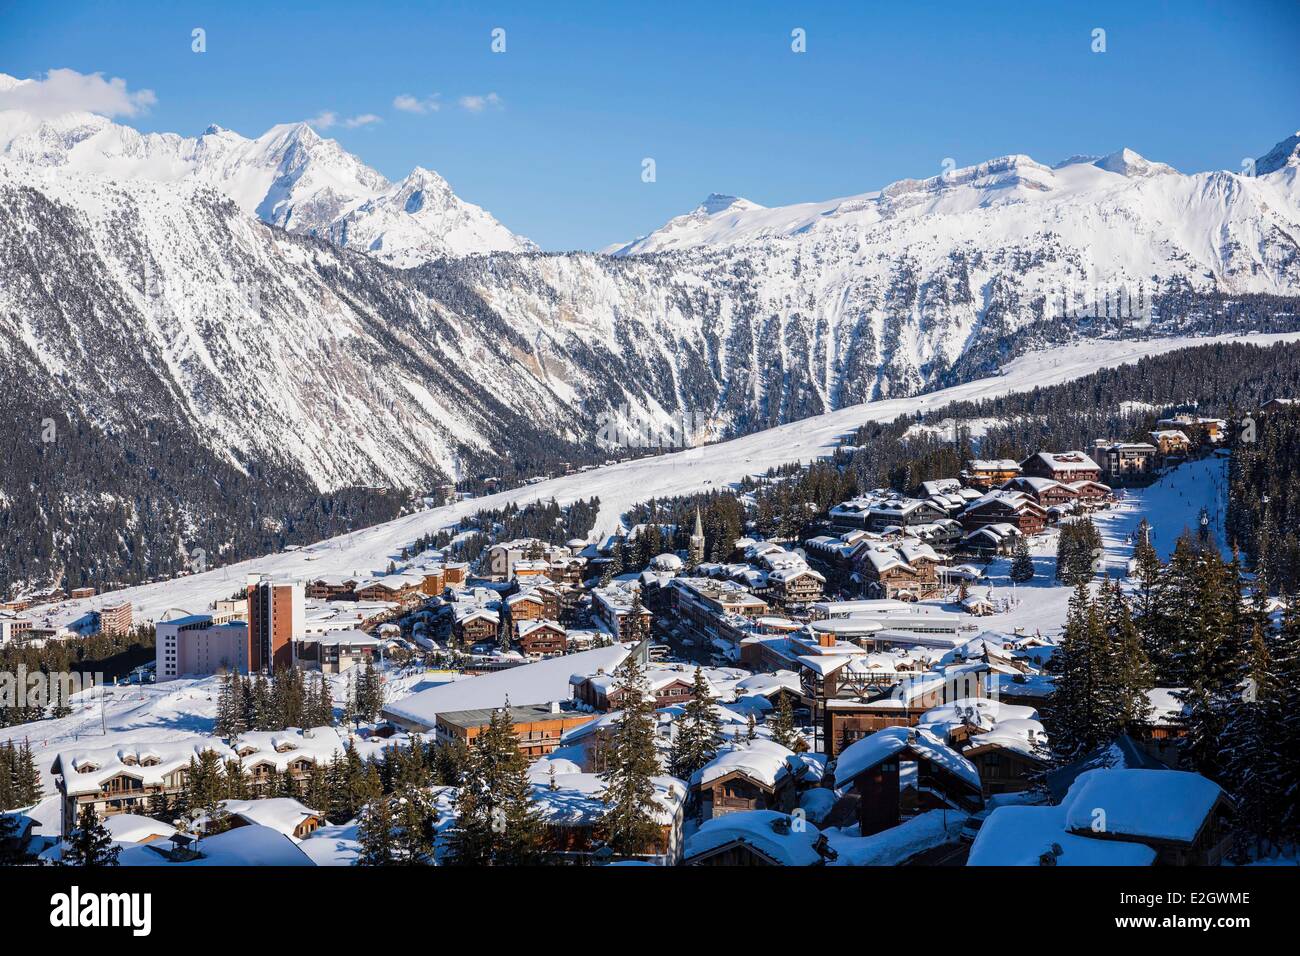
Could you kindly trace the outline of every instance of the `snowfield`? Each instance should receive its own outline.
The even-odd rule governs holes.
[[[270,555],[198,574],[41,608],[41,621],[64,626],[107,604],[131,600],[137,619],[155,621],[172,608],[202,613],[214,600],[232,595],[254,574],[301,579],[330,575],[382,574],[403,547],[422,535],[434,533],[480,510],[555,498],[561,504],[597,495],[602,504],[592,540],[615,529],[630,506],[650,498],[681,495],[718,488],[781,464],[811,461],[831,453],[843,436],[866,422],[891,420],[901,414],[944,407],[952,402],[990,398],[1065,382],[1105,368],[1194,345],[1240,340],[1241,335],[1210,338],[1169,338],[1146,341],[1092,341],[1024,355],[1006,365],[1001,374],[921,396],[861,404],[717,444],[615,464],[413,514],[286,553]],[[1300,333],[1244,336],[1244,340],[1261,345],[1300,340]],[[1035,625],[1027,614],[1005,616],[1011,624]],[[1114,532],[1122,537],[1136,527],[1137,517],[1133,519]],[[1206,489],[1194,483],[1178,493],[1199,494]],[[1153,519],[1158,534],[1165,534],[1168,521]],[[1158,538],[1164,551],[1174,540]],[[1113,515],[1130,514],[1120,507]]]

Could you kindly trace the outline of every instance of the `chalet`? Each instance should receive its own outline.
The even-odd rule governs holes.
[[[1086,509],[1110,500],[1112,496],[1112,489],[1107,485],[1097,481],[1081,480],[1070,483],[1065,487],[1075,494],[1076,500],[1079,505]]]
[[[821,599],[826,579],[822,574],[806,566],[800,567],[784,568],[770,572],[767,577],[769,594],[774,600],[783,605],[809,603]]]
[[[795,806],[795,775],[789,762],[795,755],[792,751],[768,739],[759,738],[752,741],[738,743],[723,750],[708,764],[694,773],[690,782],[691,792],[704,820],[733,812],[760,809],[788,812]]]
[[[558,600],[549,608],[547,597],[539,588],[528,588],[507,597],[504,602],[510,623],[517,637],[520,626],[526,622],[549,618],[558,618]]]
[[[690,698],[693,686],[694,670],[683,665],[660,665],[652,664],[646,669],[643,687],[654,697],[656,709],[683,704]],[[573,699],[597,711],[603,712],[620,709],[623,692],[616,675],[602,672],[590,675],[574,675],[572,682]]]
[[[353,601],[357,599],[356,591],[359,581],[354,578],[337,576],[333,577],[321,577],[307,581],[305,588],[305,597],[310,599],[324,601]]]
[[[1197,416],[1184,413],[1180,413],[1172,417],[1159,420],[1156,424],[1157,430],[1180,430],[1193,442],[1200,444],[1213,444],[1222,441],[1226,434],[1227,423],[1222,419]]]
[[[961,550],[970,554],[991,556],[997,554],[1010,554],[1016,541],[1023,536],[1016,524],[996,523],[982,526],[964,536],[961,543]]]
[[[562,735],[567,731],[595,720],[595,715],[564,707],[558,703],[540,705],[512,706],[508,712],[521,752],[531,758],[547,755],[559,747]],[[475,745],[481,734],[485,732],[498,708],[475,709],[441,712],[437,714],[434,730],[436,740],[443,743],[459,742],[468,745]]]
[[[530,773],[534,808],[542,823],[544,848],[551,858],[558,861],[590,862],[601,846],[604,837],[602,822],[609,808],[602,797],[606,785],[598,774],[565,770],[551,774],[547,768],[537,768]],[[674,865],[680,862],[683,849],[682,836],[686,795],[681,781],[667,775],[650,778],[654,788],[651,810],[657,829],[652,841],[639,851],[621,858],[659,865]]]
[[[880,545],[863,547],[855,556],[855,568],[865,596],[873,598],[897,599],[916,601],[939,595],[943,589],[938,572],[943,559],[927,544],[906,540],[896,546]]]
[[[1001,486],[1002,490],[1024,494],[1045,510],[1058,506],[1067,505],[1075,501],[1078,495],[1072,487],[1052,479],[1027,476],[1022,476],[1008,481]]]
[[[912,675],[895,674],[888,684],[859,690],[857,683],[840,675],[834,686],[835,696],[824,699],[822,726],[825,750],[831,757],[853,742],[885,728],[916,726],[926,711],[951,701],[985,697],[987,665],[977,663],[950,667],[945,671],[929,671]]]
[[[962,526],[968,533],[990,525],[1006,524],[1013,526],[1021,535],[1032,535],[1041,532],[1047,524],[1047,511],[1026,495],[1019,492],[997,490],[989,492],[969,506],[960,518]]]
[[[1157,865],[1194,866],[1218,866],[1224,861],[1232,844],[1231,825],[1235,810],[1233,803],[1217,784],[1198,774],[1174,770],[1096,768],[1083,773],[1075,780],[1061,805],[1064,832],[1091,840],[1141,844],[1151,850]],[[1098,807],[1105,809],[1105,826],[1099,829],[1095,812]]]
[[[1271,399],[1260,407],[1260,413],[1264,415],[1270,414],[1282,411],[1287,411],[1300,407],[1300,399],[1279,397]]]
[[[1179,457],[1187,455],[1191,450],[1192,444],[1187,435],[1179,429],[1158,429],[1149,433],[1161,458]]]
[[[979,733],[971,733],[958,749],[978,770],[984,797],[1001,793],[1020,792],[1030,789],[1035,781],[1049,766],[1045,732],[1041,723],[1034,717],[1013,718],[1005,717],[996,721],[992,729]],[[1016,710],[1034,711],[1029,708],[1015,707]],[[1008,710],[1015,705],[1006,705]]]
[[[1007,459],[993,460],[975,459],[966,461],[966,466],[961,474],[961,478],[968,486],[986,491],[998,486],[1021,474],[1021,465],[1013,460]]]
[[[1083,480],[1099,481],[1101,476],[1101,468],[1093,459],[1081,451],[1073,450],[1061,452],[1038,452],[1021,462],[1022,473],[1028,476],[1046,478],[1063,483],[1068,483]]]
[[[453,609],[452,637],[456,643],[462,646],[469,646],[478,643],[497,640],[500,625],[500,617],[496,611],[484,606],[476,605],[457,605]]]
[[[227,829],[235,829],[246,826],[263,826],[278,831],[296,842],[308,839],[325,821],[323,814],[308,808],[295,799],[282,797],[269,797],[255,800],[222,800],[222,807],[227,815]],[[201,830],[207,821],[201,818],[197,824]]]
[[[315,766],[330,763],[346,746],[335,728],[323,727],[311,729],[245,733],[228,744],[216,737],[188,741],[65,750],[57,754],[50,768],[61,798],[62,834],[71,833],[84,807],[89,806],[100,820],[123,813],[144,814],[151,800],[159,797],[173,800],[184,792],[191,762],[209,751],[222,761],[239,760],[256,792],[263,793],[278,785],[287,773],[300,782],[305,781]]]
[[[1150,476],[1154,470],[1157,446],[1142,442],[1118,442],[1099,439],[1094,442],[1093,457],[1099,464],[1102,472],[1101,477],[1111,484],[1126,484],[1142,480]]]
[[[562,655],[566,652],[568,643],[567,632],[557,621],[545,619],[522,622],[518,627],[517,638],[523,653],[531,659]]]
[[[948,512],[935,503],[927,499],[920,499],[897,496],[892,496],[875,500],[868,509],[865,521],[865,530],[879,532],[895,528],[906,529],[916,525],[930,523],[948,516]]]
[[[981,783],[975,766],[924,728],[890,727],[858,740],[837,756],[834,769],[834,783],[837,790],[850,789],[849,799],[856,802],[859,833],[867,836],[898,825],[904,810],[912,812],[949,808],[965,813],[975,812],[982,806]],[[911,764],[915,771],[907,775],[908,784],[904,787],[903,767]]]
[[[789,814],[768,810],[751,810],[734,812],[707,820],[686,840],[683,864],[689,866],[817,866],[835,860],[838,856],[830,846],[828,838],[804,818],[796,824]]]
[[[424,579],[422,575],[400,574],[391,574],[356,583],[355,591],[356,599],[360,601],[377,601],[401,603],[416,597],[424,597]]]

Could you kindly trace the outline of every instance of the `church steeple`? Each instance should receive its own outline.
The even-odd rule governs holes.
[[[697,505],[694,529],[689,542],[689,552],[690,564],[693,568],[704,562],[705,550],[705,540],[700,511]]]

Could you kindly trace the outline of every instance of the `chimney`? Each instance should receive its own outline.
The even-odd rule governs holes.
[[[818,642],[819,646],[827,648],[834,647],[836,644],[836,638],[833,633],[823,632],[818,632]]]
[[[557,714],[561,713],[561,702],[557,700],[551,702],[551,714]]]

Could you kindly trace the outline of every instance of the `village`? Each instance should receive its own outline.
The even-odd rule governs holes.
[[[27,789],[10,797],[7,861],[53,863],[97,843],[117,865],[333,865],[469,861],[473,829],[468,817],[485,811],[466,791],[492,761],[510,766],[487,790],[517,788],[514,811],[489,799],[488,822],[523,813],[531,850],[506,862],[686,865],[1219,865],[1231,852],[1235,803],[1216,782],[1181,767],[1179,742],[1187,734],[1185,687],[1147,686],[1143,718],[1068,760],[1052,750],[1054,667],[1071,587],[1064,541],[1071,526],[1122,519],[1124,537],[1086,555],[1085,578],[1133,582],[1140,548],[1152,544],[1141,495],[1172,479],[1221,471],[1227,422],[1183,413],[1159,422],[1147,441],[1097,440],[1090,449],[1028,450],[1023,460],[968,460],[959,474],[923,482],[909,495],[880,489],[839,502],[809,523],[810,535],[785,541],[742,536],[707,550],[699,510],[682,550],[658,550],[680,530],[639,524],[593,541],[526,538],[494,542],[473,562],[452,560],[445,549],[403,549],[384,574],[290,580],[259,576],[213,607],[176,609],[153,623],[155,659],[120,686],[86,691],[58,718],[7,729],[9,758]],[[654,768],[642,771],[642,826],[618,822],[632,715],[639,715]],[[0,610],[5,645],[60,640],[32,622],[47,593],[5,603]],[[1210,507],[1192,505],[1164,534],[1209,537]],[[99,630],[125,635],[133,626],[130,603],[102,611]],[[183,704],[185,733],[154,716]],[[134,702],[119,730],[105,699]],[[1111,824],[1099,835],[1090,814],[1103,798]],[[1051,597],[1051,610],[1026,617],[1022,613]]]

